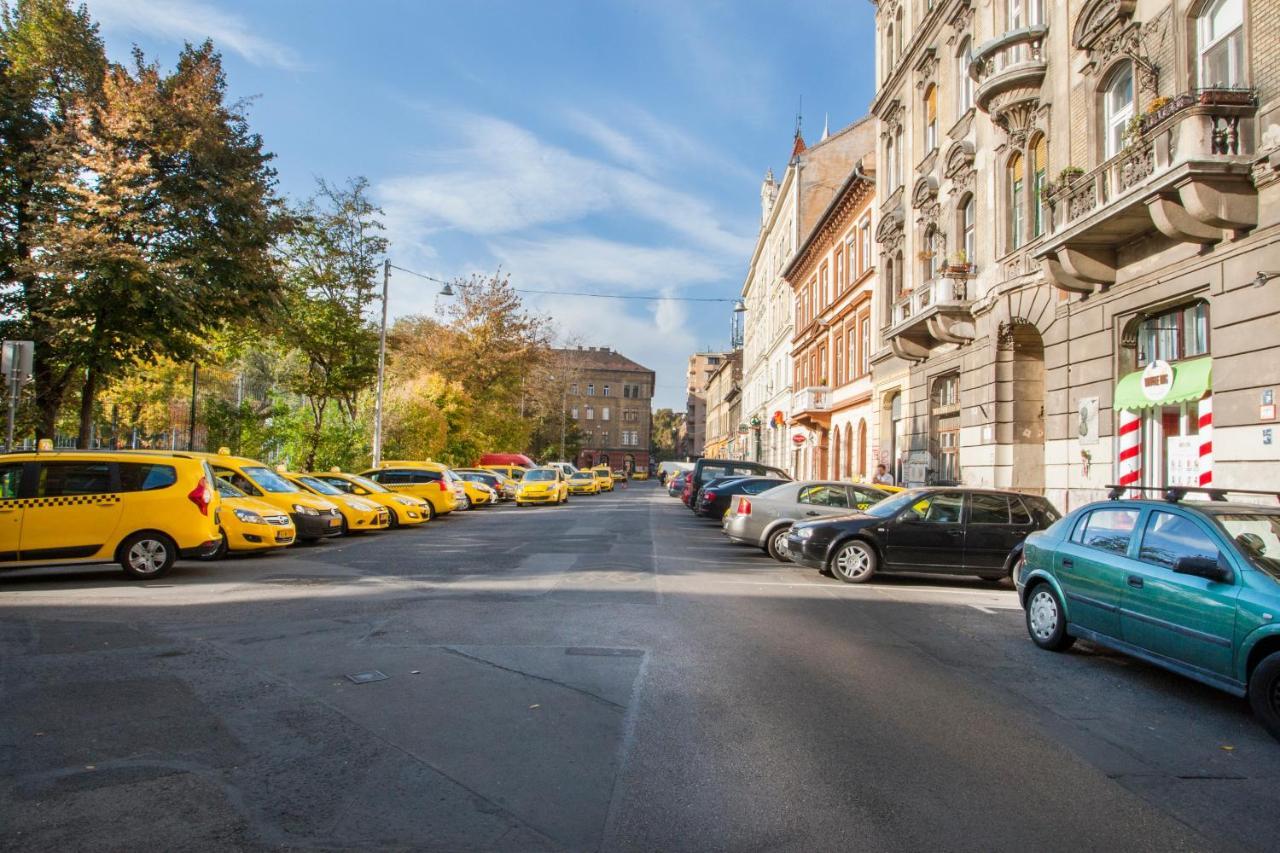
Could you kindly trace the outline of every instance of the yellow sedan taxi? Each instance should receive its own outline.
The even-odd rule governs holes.
[[[614,483],[611,471],[607,465],[601,465],[590,469],[595,477],[598,485],[601,491],[612,491],[614,488]]]
[[[338,506],[333,502],[309,492],[284,477],[272,468],[257,460],[235,456],[221,450],[217,453],[192,453],[207,460],[215,476],[230,483],[251,497],[257,498],[288,513],[296,528],[298,540],[311,541],[341,534],[343,518]]]
[[[354,532],[387,529],[390,525],[388,509],[374,502],[348,494],[315,476],[281,471],[282,476],[311,493],[323,497],[337,505],[342,517],[340,528],[344,535]]]
[[[485,484],[496,492],[499,500],[513,500],[519,485],[515,481],[498,471],[476,468],[459,468],[450,470],[461,479]]]
[[[493,505],[498,503],[499,499],[497,492],[484,482],[467,479],[450,470],[449,472],[455,486],[460,486],[465,496],[461,503],[460,509],[469,510],[481,506]]]
[[[600,487],[594,473],[590,471],[578,471],[571,475],[568,480],[569,492],[573,495],[593,495],[600,493]]]
[[[522,506],[532,504],[563,504],[569,500],[569,487],[562,474],[557,468],[532,468],[524,474],[516,498],[516,506]]]
[[[461,489],[453,490],[454,481],[447,466],[427,460],[423,461],[383,461],[382,467],[363,472],[360,476],[369,479],[398,493],[411,495],[423,499],[428,505],[430,519],[450,513],[459,508]]]
[[[288,514],[269,503],[250,497],[225,480],[214,478],[216,490],[222,499],[222,507],[219,514],[222,542],[213,557],[218,558],[225,556],[229,552],[255,552],[287,546],[293,543],[296,537],[296,528]]]
[[[396,492],[370,479],[356,475],[344,473],[338,470],[334,470],[324,473],[315,473],[308,475],[317,478],[346,493],[374,502],[388,509],[390,528],[426,523],[432,514],[428,502],[424,499]]]

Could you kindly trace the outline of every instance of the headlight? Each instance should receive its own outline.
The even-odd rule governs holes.
[[[296,512],[303,515],[316,516],[320,514],[316,509],[300,504],[294,504],[292,508]]]
[[[245,523],[256,524],[266,524],[264,518],[259,514],[251,510],[243,509],[234,509],[233,511],[236,518]]]
[[[362,512],[367,512],[374,511],[375,507],[369,503],[359,499],[352,498],[348,500],[348,505],[355,510]]]
[[[814,527],[800,527],[794,530],[797,537],[803,540],[811,538],[814,533]]]
[[[400,496],[393,499],[398,503],[407,506],[417,506],[419,502],[414,499],[408,497]]]

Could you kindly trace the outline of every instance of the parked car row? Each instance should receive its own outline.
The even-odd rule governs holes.
[[[729,541],[761,548],[779,561],[790,561],[848,583],[864,583],[881,573],[898,572],[972,576],[1016,585],[1030,640],[1045,650],[1063,652],[1082,638],[1248,699],[1258,719],[1280,740],[1280,506],[1228,501],[1225,490],[1180,488],[1156,490],[1113,487],[1110,499],[1080,507],[1064,517],[1042,496],[1003,490],[949,486],[901,490],[832,481],[793,482],[738,462],[708,461],[671,477],[667,487],[699,515],[718,519]],[[1280,493],[1248,492],[1254,498],[1280,499]],[[1154,492],[1160,496],[1124,499],[1124,495]],[[1189,494],[1210,500],[1187,501]]]

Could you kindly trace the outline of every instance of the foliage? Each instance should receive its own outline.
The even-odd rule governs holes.
[[[662,408],[654,411],[651,432],[652,443],[658,460],[673,460],[678,454],[678,436],[684,420],[684,413],[667,408]]]

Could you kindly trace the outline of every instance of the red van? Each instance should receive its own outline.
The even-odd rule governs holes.
[[[536,466],[535,462],[523,454],[515,453],[488,453],[482,455],[476,465],[481,466],[516,466],[524,468],[532,468]]]

